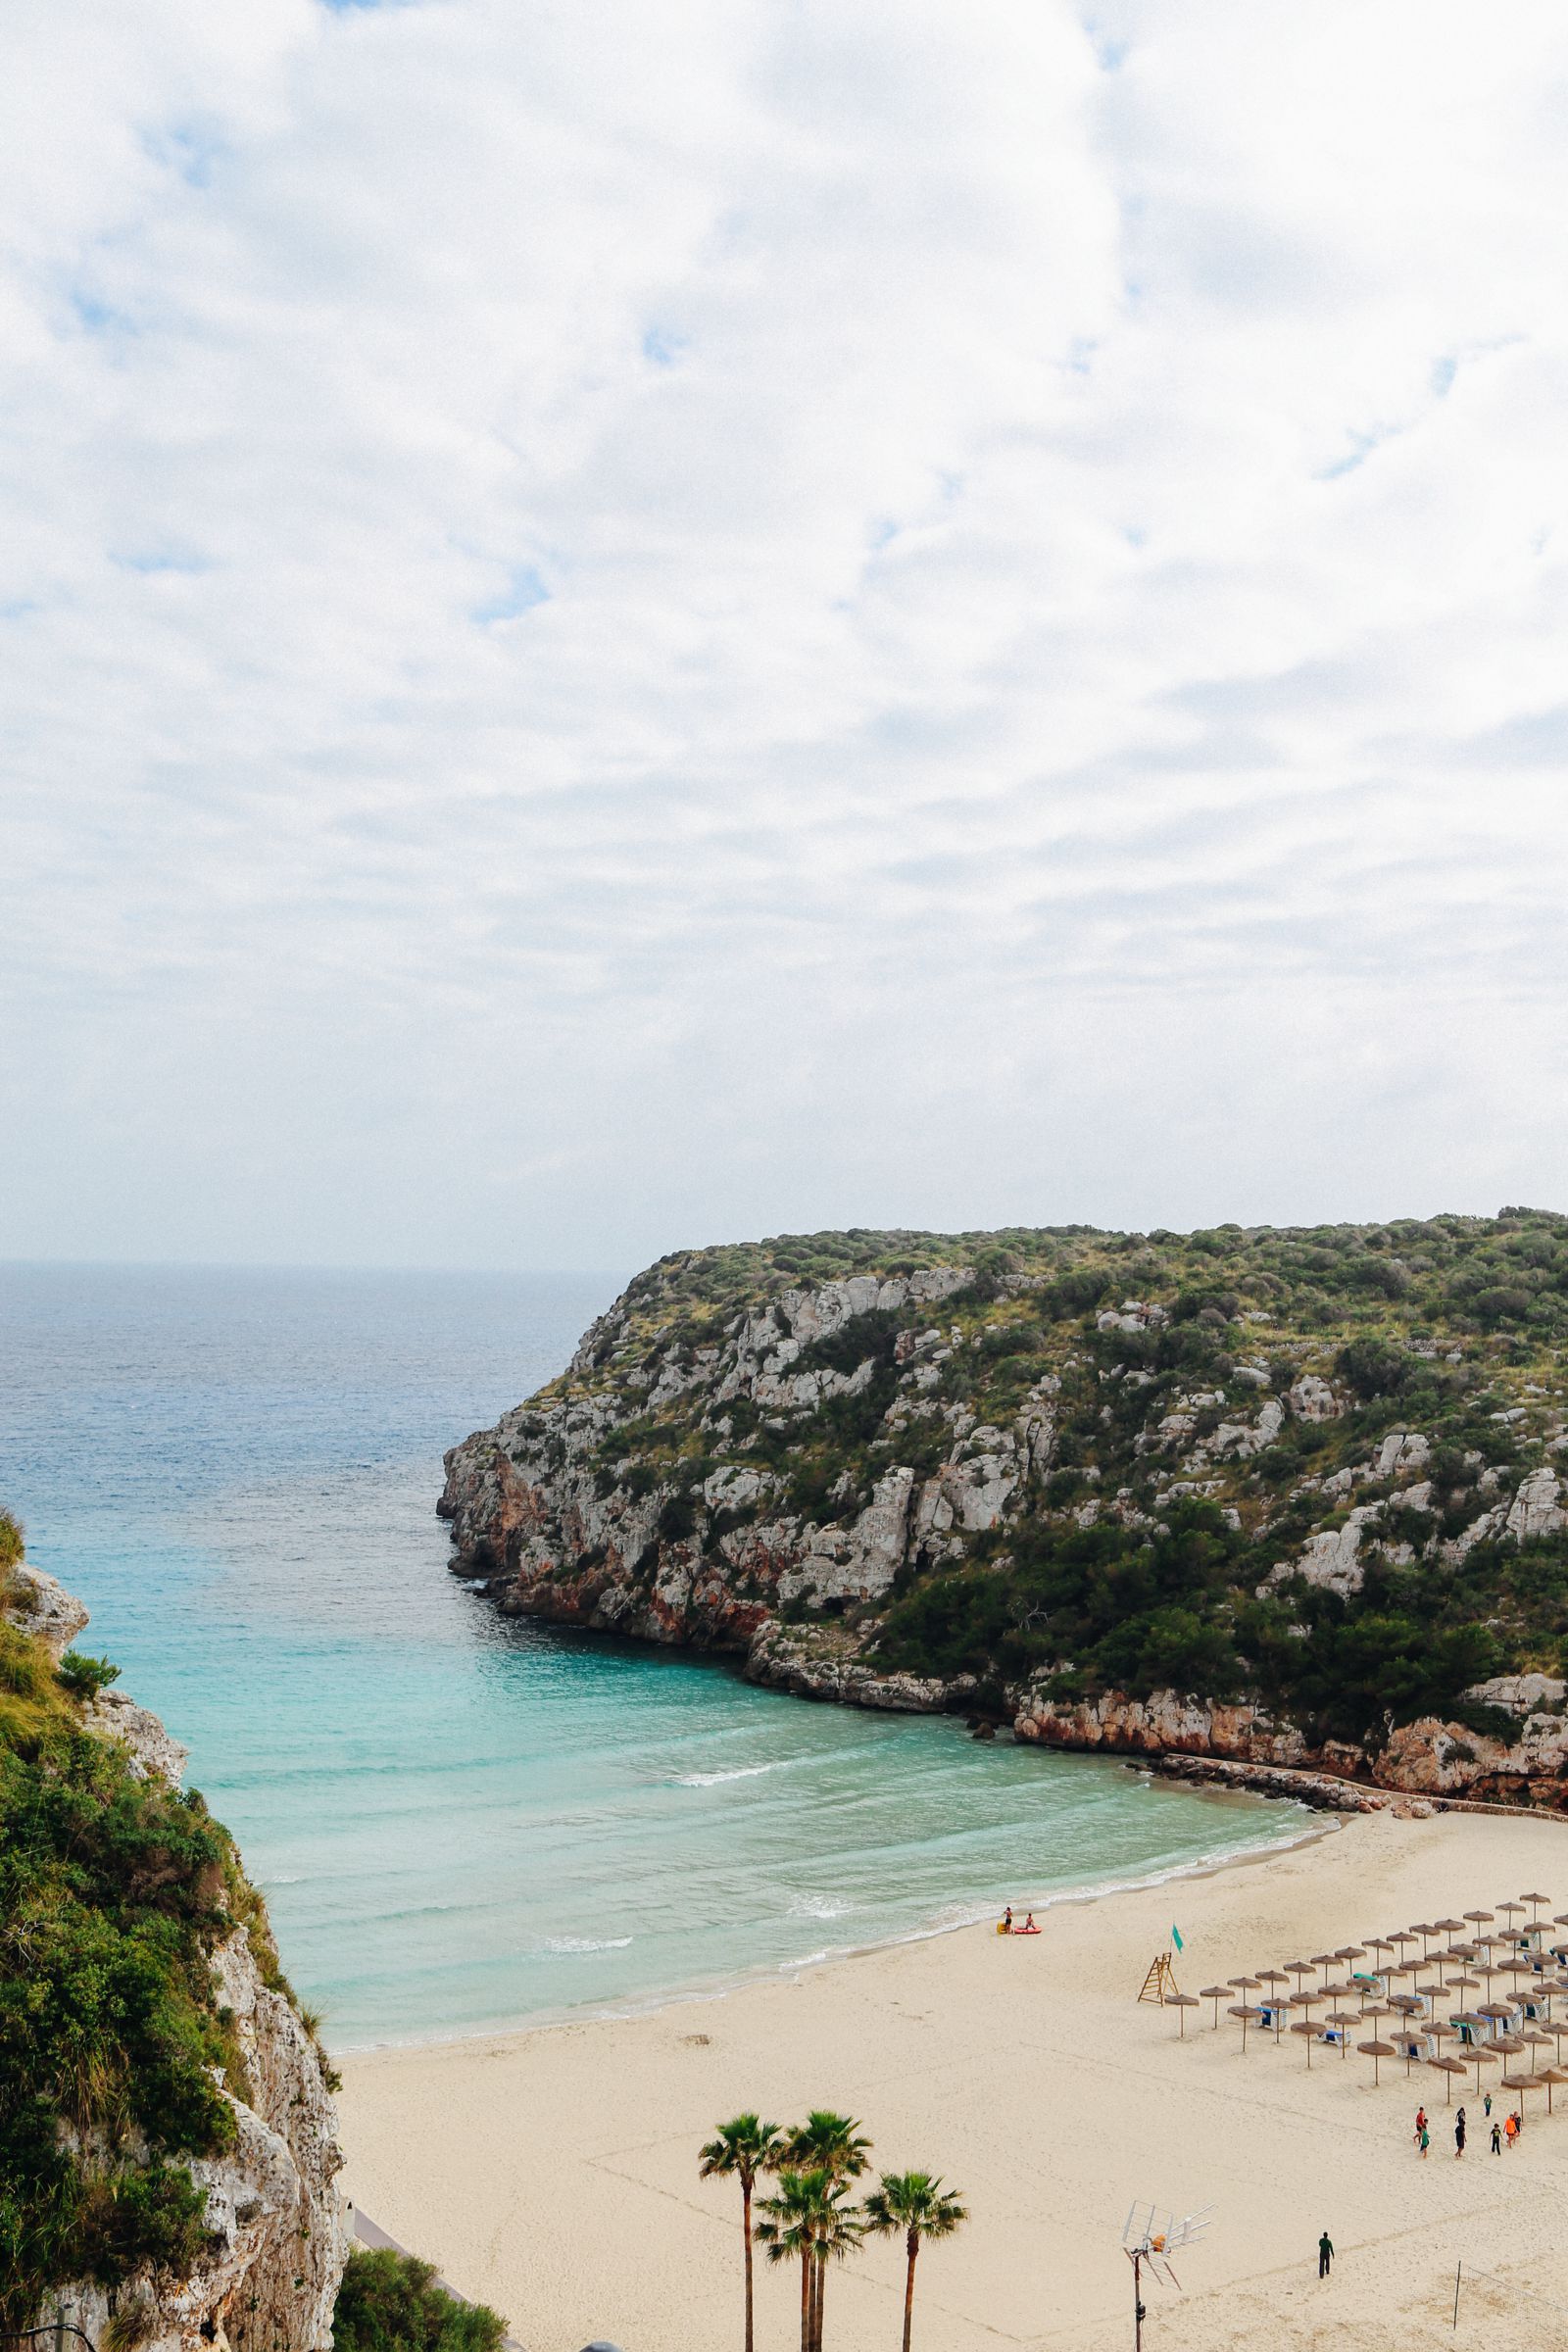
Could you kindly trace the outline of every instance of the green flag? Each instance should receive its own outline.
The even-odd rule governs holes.
[[[1171,1933],[1173,1942],[1178,1952],[1184,1948],[1182,1937],[1178,1928],[1173,1925]]]

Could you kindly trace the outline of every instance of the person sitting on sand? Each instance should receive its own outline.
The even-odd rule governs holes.
[[[1021,1929],[1016,1929],[1015,1933],[1027,1935],[1037,1935],[1041,1932],[1034,1920],[1032,1912],[1027,1913],[1025,1922]]]

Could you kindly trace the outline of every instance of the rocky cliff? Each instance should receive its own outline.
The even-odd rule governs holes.
[[[263,1904],[198,1798],[178,1798],[186,1754],[157,1718],[115,1690],[52,1676],[88,1615],[54,1580],[21,1564],[10,1569],[4,1596],[6,1686],[27,1705],[0,1723],[9,1861],[33,1860],[5,1888],[37,2014],[48,2018],[43,2047],[27,2052],[8,2002],[6,2054],[37,2104],[24,2131],[9,2117],[0,2283],[10,2313],[72,2321],[96,2344],[151,2352],[324,2352],[350,2238],[334,2180],[341,2166],[328,2066],[277,1970]],[[123,2068],[130,2087],[113,2095],[83,2094],[58,2043],[74,2033],[105,2084]],[[68,1807],[76,1814],[65,1873],[50,1835]],[[182,2068],[187,2052],[220,2054],[220,2064]],[[192,2104],[198,2087],[214,2105],[205,2113]],[[181,1839],[193,1839],[188,1876]]]
[[[850,1233],[678,1254],[644,1272],[588,1332],[563,1378],[449,1453],[444,1497],[459,1573],[481,1578],[504,1609],[597,1631],[745,1653],[752,1674],[808,1694],[878,1706],[959,1707],[1048,1744],[1316,1766],[1403,1788],[1568,1801],[1568,1220],[1542,1211],[1366,1227],[1112,1235],[1080,1228],[959,1236]]]

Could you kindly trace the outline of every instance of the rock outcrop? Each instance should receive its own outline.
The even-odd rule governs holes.
[[[326,2352],[332,2341],[332,2313],[350,2242],[346,2210],[333,2182],[342,2165],[326,2061],[289,1997],[267,1983],[265,1916],[258,1897],[245,1890],[256,1914],[250,1925],[237,1925],[210,1951],[215,2000],[231,2014],[247,2093],[225,2090],[236,2126],[233,2141],[219,2156],[191,2160],[190,2174],[206,2196],[206,2253],[188,2277],[133,2276],[110,2290],[91,2280],[78,2281],[49,2294],[46,2317],[72,2323],[101,2344],[110,2326],[139,2352]],[[124,1746],[133,1775],[179,1788],[186,1753],[154,1714],[109,1689],[83,1706],[88,1726]],[[12,1570],[4,1613],[23,1631],[43,1639],[56,1662],[88,1622],[88,1612],[51,1577],[24,1564]]]
[[[566,1626],[745,1655],[748,1674],[808,1697],[1013,1721],[1022,1741],[1142,1756],[1205,1756],[1240,1770],[1315,1773],[1435,1797],[1518,1791],[1557,1805],[1568,1770],[1551,1703],[1460,1690],[1494,1666],[1553,1662],[1568,1635],[1568,1395],[1555,1364],[1477,1317],[1568,1321],[1567,1219],[1511,1210],[1495,1221],[1448,1219],[1402,1227],[1398,1252],[1381,1228],[1119,1237],[1078,1229],[993,1237],[850,1234],[678,1254],[650,1269],[592,1326],[561,1380],[450,1450],[440,1510],[453,1526],[453,1566],[510,1611]],[[1401,1724],[1364,1666],[1344,1704],[1332,1687],[1335,1626],[1372,1615],[1378,1643],[1402,1637]],[[1419,1666],[1429,1617],[1457,1663],[1428,1689]],[[1173,1649],[1197,1682],[1252,1694],[1231,1705],[1183,1688]],[[1518,1285],[1486,1288],[1483,1267],[1518,1258]],[[862,1260],[843,1276],[800,1278],[803,1262]],[[1179,1549],[1190,1538],[1230,1563],[1201,1569]],[[1126,1592],[1137,1639],[1115,1622],[1114,1595]],[[1520,1596],[1551,1597],[1538,1626]],[[1351,1302],[1336,1331],[1331,1295]]]

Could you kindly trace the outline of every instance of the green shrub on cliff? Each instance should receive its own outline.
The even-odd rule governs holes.
[[[471,2304],[450,2295],[437,2283],[433,2265],[418,2258],[385,2248],[354,2251],[344,2272],[333,2319],[334,2352],[498,2352],[506,2330],[503,2318],[487,2306]]]

